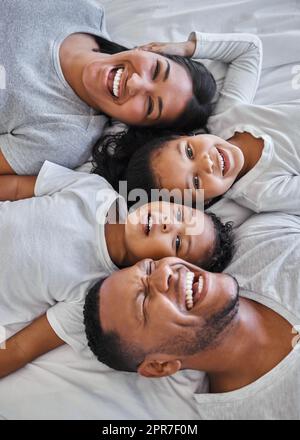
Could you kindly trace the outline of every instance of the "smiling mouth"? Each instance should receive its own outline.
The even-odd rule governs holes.
[[[203,275],[199,274],[197,277],[194,273],[190,271],[186,273],[185,286],[185,304],[188,311],[192,310],[199,300],[203,300],[206,293],[205,279]]]
[[[230,164],[228,156],[226,152],[218,148],[216,148],[216,149],[218,153],[218,158],[222,175],[223,176],[225,176],[229,169],[230,168]]]
[[[108,88],[111,94],[114,98],[119,98],[121,94],[121,81],[124,70],[123,66],[118,68],[113,68],[109,73],[107,83]]]
[[[153,226],[153,219],[150,213],[148,213],[147,220],[145,224],[145,229],[144,227],[145,233],[148,237],[150,233]]]

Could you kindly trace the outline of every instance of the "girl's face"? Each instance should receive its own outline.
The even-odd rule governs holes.
[[[191,263],[204,263],[209,260],[214,249],[216,241],[216,234],[214,225],[210,217],[205,214],[201,211],[193,209],[189,207],[171,203],[163,202],[151,202],[140,207],[128,215],[127,222],[125,226],[125,243],[130,262],[134,263],[144,258],[151,258],[156,260],[168,256],[177,256]]]
[[[237,178],[244,164],[244,157],[242,151],[234,145],[214,135],[196,135],[198,136],[182,137],[168,142],[160,149],[153,153],[151,161],[151,168],[155,178],[158,188],[164,188],[171,190],[176,188],[181,190],[188,189],[192,190],[193,200],[197,199],[195,189],[204,189],[204,200],[209,200],[223,194],[230,188]]]
[[[99,54],[83,68],[82,82],[86,92],[96,108],[100,109],[108,115],[131,125],[142,125],[146,126],[171,122],[177,119],[184,110],[193,93],[192,81],[184,67],[160,55],[139,49],[134,49],[116,54],[99,57]]]

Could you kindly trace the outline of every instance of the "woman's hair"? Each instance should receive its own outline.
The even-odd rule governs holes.
[[[167,58],[175,62],[181,66],[186,70],[192,81],[193,87],[193,96],[188,102],[184,110],[175,121],[172,121],[169,125],[164,124],[164,127],[168,126],[174,127],[178,130],[191,130],[205,126],[208,118],[212,111],[212,101],[216,92],[216,83],[214,78],[210,71],[201,63],[187,57],[172,55],[163,55]],[[120,52],[130,50],[124,46],[110,41],[102,37],[96,36],[96,40],[100,48],[101,52],[111,54],[119,53]]]
[[[106,179],[118,193],[119,189],[119,181],[127,181],[127,193],[138,188],[145,190],[149,198],[151,195],[151,190],[157,188],[158,186],[152,171],[151,164],[153,153],[160,150],[168,141],[178,138],[179,135],[166,130],[162,131],[151,128],[130,129],[127,131],[123,131],[119,133],[106,135],[102,138],[99,144],[94,147],[93,154],[93,173],[100,175]]]

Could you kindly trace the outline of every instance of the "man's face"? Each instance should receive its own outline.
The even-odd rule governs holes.
[[[238,287],[235,279],[226,274],[209,273],[178,258],[170,257],[155,262],[148,259],[141,261],[135,265],[115,273],[105,280],[101,287],[100,298],[100,318],[104,332],[114,331],[124,340],[142,347],[146,353],[159,352],[159,347],[164,346],[165,352],[182,356],[195,354],[208,343],[207,339],[212,333],[215,318],[219,316],[224,319],[223,312],[230,314],[236,305],[238,294]],[[219,330],[221,323],[217,323]]]

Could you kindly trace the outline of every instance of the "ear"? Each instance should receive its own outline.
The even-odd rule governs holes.
[[[145,359],[138,368],[138,373],[143,376],[150,378],[157,378],[162,377],[169,376],[174,374],[181,369],[181,360],[173,360],[161,361]]]

